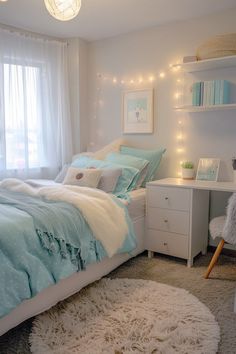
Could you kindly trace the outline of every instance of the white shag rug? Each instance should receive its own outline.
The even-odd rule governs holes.
[[[110,354],[153,353],[170,354],[174,353],[189,354],[205,353],[209,354],[216,353],[220,336],[219,326],[208,308],[186,290],[147,280],[123,279],[109,279],[105,278],[80,291],[79,293],[39,316],[35,319],[30,339],[32,354],[98,354],[105,353]]]

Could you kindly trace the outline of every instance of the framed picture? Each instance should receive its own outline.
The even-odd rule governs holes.
[[[123,92],[122,118],[123,129],[123,133],[141,134],[142,133],[153,133],[153,89],[140,89],[142,90],[128,91]]]
[[[217,181],[218,177],[220,163],[220,159],[216,158],[200,158],[198,165],[196,180],[215,181]]]

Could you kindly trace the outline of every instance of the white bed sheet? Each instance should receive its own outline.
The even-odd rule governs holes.
[[[131,200],[128,206],[128,211],[130,216],[133,221],[138,218],[143,217],[145,216],[146,208],[146,190],[145,188],[141,188],[130,192],[130,196]]]

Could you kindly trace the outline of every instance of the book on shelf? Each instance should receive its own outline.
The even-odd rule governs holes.
[[[208,105],[209,95],[209,81],[204,81],[206,82],[203,82],[204,91],[203,94],[203,98],[202,105],[204,106]]]
[[[201,93],[201,83],[199,82],[195,82],[192,87],[192,105],[194,106],[198,106],[200,105]]]
[[[212,81],[196,82],[192,85],[192,105],[195,106],[207,106],[227,104],[230,103],[230,85],[229,81],[225,80],[210,80]]]
[[[215,105],[228,104],[230,100],[229,98],[230,85],[229,81],[223,80],[215,80],[215,96],[214,103]]]
[[[203,105],[204,91],[204,82],[200,82],[200,105]]]

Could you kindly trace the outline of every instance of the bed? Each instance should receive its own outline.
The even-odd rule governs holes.
[[[110,258],[106,257],[99,262],[87,265],[86,270],[73,273],[73,274],[61,280],[57,283],[48,287],[40,292],[32,298],[21,303],[8,314],[0,319],[0,335],[2,335],[12,328],[29,318],[34,316],[48,309],[57,303],[77,292],[87,285],[103,277],[129,259],[144,251],[145,212],[145,188],[141,188],[130,193],[130,201],[128,207],[128,212],[133,224],[135,232],[137,244],[136,248],[132,252],[116,254]],[[44,181],[34,181],[35,187],[49,186],[55,184],[54,182],[42,180]]]
[[[23,297],[16,306],[9,307],[7,312],[1,311],[1,295],[0,299],[0,336],[22,322],[48,309],[64,299],[74,294],[87,285],[101,278],[131,258],[145,251],[144,241],[145,231],[145,213],[146,195],[145,186],[148,181],[153,180],[165,150],[163,147],[153,150],[138,149],[124,145],[122,139],[118,139],[95,153],[81,154],[74,156],[71,164],[64,166],[54,181],[46,180],[28,180],[27,185],[34,188],[36,194],[59,187],[58,183],[67,188],[73,190],[73,185],[87,187],[91,187],[87,194],[102,192],[105,199],[111,194],[117,198],[112,200],[124,210],[127,227],[126,237],[120,245],[116,252],[107,252],[98,262],[96,248],[94,246],[94,261],[86,264],[86,269],[75,270],[60,278],[52,284],[46,286],[37,292],[33,292],[27,297]],[[100,236],[114,248],[113,242],[115,233],[119,233],[120,228],[124,230],[124,223],[118,218],[113,206],[105,209],[101,217],[108,215],[114,222],[108,229],[104,228]],[[97,227],[102,229],[100,220],[93,215],[99,214],[95,209],[91,212],[90,220],[94,228],[88,223],[95,237]],[[126,242],[130,235],[132,240],[130,248],[126,247],[130,242]],[[87,240],[87,234],[80,232],[80,237]],[[31,244],[31,235],[29,233],[28,244]],[[8,279],[12,282],[11,276],[4,281],[9,284]],[[58,246],[61,252],[61,241],[61,238]],[[77,211],[81,212],[80,207],[76,205]],[[1,256],[0,258],[0,276],[1,274]],[[37,233],[36,227],[31,231]],[[3,290],[3,298],[5,301],[5,294]],[[11,251],[7,253],[12,257]],[[66,218],[65,223],[70,222]],[[11,287],[11,293],[15,294]],[[83,190],[82,194],[87,192]],[[28,206],[26,202],[26,210]]]

